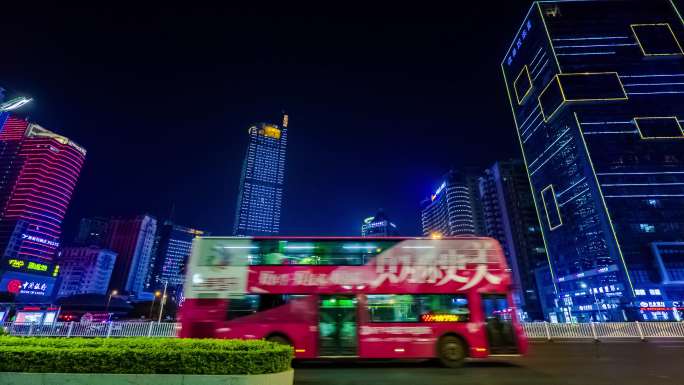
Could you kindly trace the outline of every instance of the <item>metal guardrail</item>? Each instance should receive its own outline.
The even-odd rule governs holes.
[[[523,323],[524,330],[528,338],[533,339],[557,340],[568,339],[592,339],[596,340],[616,338],[639,338],[643,340],[647,338],[684,338],[684,322],[620,322],[598,323],[576,323],[572,324],[562,323],[534,322],[536,323]],[[23,336],[76,337],[176,337],[181,327],[180,323],[166,322],[119,322],[97,323],[58,322],[53,324],[45,325],[22,323],[10,323],[0,324],[10,335]]]
[[[0,324],[8,334],[18,336],[73,337],[176,337],[180,328],[180,323],[166,322],[118,322],[96,323],[58,322],[57,323],[41,325],[33,323],[10,323]]]
[[[643,340],[647,338],[661,338],[665,337],[674,338],[684,338],[684,322],[618,322],[596,323],[573,323],[575,324],[561,323],[535,322],[537,323],[523,323],[524,331],[528,338],[533,339],[559,340],[566,339],[592,339],[597,341],[602,339],[621,338],[639,338]]]

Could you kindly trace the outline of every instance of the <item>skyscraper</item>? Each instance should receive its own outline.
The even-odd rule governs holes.
[[[23,273],[12,272],[7,267],[10,262],[24,266],[38,265],[48,267],[53,260],[60,242],[61,225],[82,167],[86,153],[85,149],[67,138],[52,132],[38,125],[5,113],[0,113],[0,253],[0,274],[3,278],[0,282],[0,291],[5,291],[8,282],[34,283],[37,278]],[[48,288],[52,283],[43,282]],[[51,293],[42,293],[46,298]]]
[[[361,235],[364,237],[378,237],[397,236],[399,233],[396,225],[392,222],[391,222],[386,214],[383,210],[379,210],[375,216],[369,217],[364,220],[361,227]]]
[[[234,234],[239,236],[258,235],[270,235],[279,233],[284,178],[287,137],[288,116],[284,115],[282,125],[267,123],[260,123],[248,128],[249,141],[241,176],[234,226]]]
[[[556,291],[551,318],[562,320],[676,319],[679,315],[669,309],[684,298],[683,284],[669,281],[659,266],[674,269],[683,262],[664,261],[664,251],[684,242],[684,135],[681,124],[684,119],[684,53],[681,42],[684,37],[682,18],[672,2],[667,0],[633,1],[598,1],[539,1],[532,5],[503,60],[502,69],[549,259],[551,280]]]
[[[5,258],[22,258],[49,261],[53,259],[60,240],[61,224],[85,158],[86,150],[67,138],[54,133],[36,124],[2,113],[0,117],[0,223],[0,247]]]
[[[105,233],[108,222],[108,218],[95,217],[90,218],[82,218],[80,221],[78,231],[76,236],[74,239],[74,243],[78,245],[89,246],[93,245],[100,246],[104,244],[105,240]]]
[[[444,177],[440,185],[430,197],[421,202],[421,221],[424,236],[428,236],[437,234],[443,236],[470,235],[484,235],[484,230],[478,188],[477,178],[451,169]]]
[[[485,234],[498,240],[502,246],[514,279],[514,298],[518,306],[526,312],[528,319],[535,320],[543,319],[539,291],[536,284],[534,269],[548,265],[540,228],[533,202],[527,175],[522,161],[510,160],[512,161],[498,162],[486,170],[480,178],[480,200],[482,204],[485,229]]]
[[[74,247],[65,247],[62,251],[59,259],[61,283],[58,292],[58,297],[63,297],[78,294],[107,294],[107,291],[117,255],[114,251],[94,246],[78,246]]]
[[[107,223],[105,246],[118,253],[109,286],[110,290],[117,290],[121,292],[126,292],[134,296],[138,297],[143,293],[146,279],[149,273],[150,264],[157,226],[156,219],[148,215],[142,215],[132,218],[120,218],[112,219]]]
[[[192,241],[196,236],[209,235],[203,231],[178,225],[166,220],[163,225],[159,227],[157,232],[156,245],[154,253],[154,260],[151,266],[148,286],[150,291],[158,290],[163,288],[166,283],[168,290],[175,291],[183,284],[185,267],[191,252]]]

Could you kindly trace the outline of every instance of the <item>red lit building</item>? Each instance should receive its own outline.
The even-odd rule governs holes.
[[[0,291],[6,291],[11,280],[13,290],[21,282],[21,289],[15,293],[19,297],[51,296],[46,292],[54,283],[40,280],[56,274],[52,265],[59,244],[62,222],[86,155],[85,149],[64,136],[56,134],[38,125],[2,112],[0,118],[0,254]],[[37,285],[38,291],[28,287]],[[32,272],[38,276],[32,277]]]
[[[130,218],[114,218],[108,222],[105,231],[105,246],[118,254],[113,269],[109,286],[110,290],[115,290],[137,297],[144,296],[145,283],[150,272],[157,225],[156,219],[146,214]]]

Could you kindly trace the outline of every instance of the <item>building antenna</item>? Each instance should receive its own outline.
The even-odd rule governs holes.
[[[172,202],[168,218],[168,221],[172,222],[174,221],[175,213],[175,202]]]
[[[282,122],[282,126],[283,128],[287,128],[288,124],[289,117],[285,111],[286,110],[282,110],[283,117]]]

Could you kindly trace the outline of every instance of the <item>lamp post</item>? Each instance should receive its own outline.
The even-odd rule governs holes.
[[[108,311],[112,296],[114,296],[118,294],[118,291],[116,290],[112,290],[109,295],[107,303],[105,310],[105,312],[109,312]]]
[[[159,290],[155,291],[152,303],[150,309],[149,318],[152,319],[153,315],[153,308],[157,297],[160,297],[161,293],[162,292],[158,291]]]
[[[168,281],[165,281],[164,283],[164,287],[163,294],[161,300],[161,304],[159,314],[158,322],[161,322],[163,311],[164,306],[167,298],[167,287]]]

